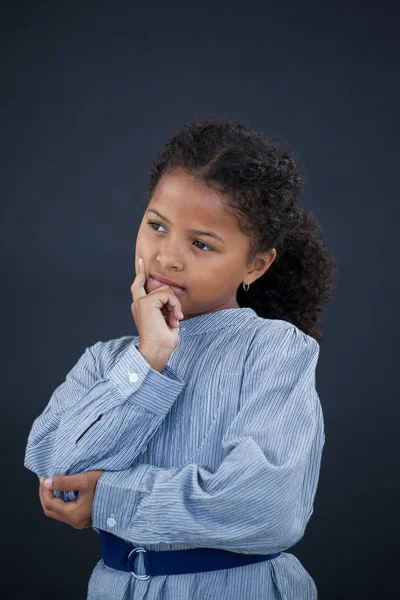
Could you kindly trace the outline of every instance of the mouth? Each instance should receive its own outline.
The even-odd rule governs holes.
[[[150,275],[149,279],[151,284],[156,288],[166,285],[168,285],[174,292],[178,294],[184,292],[185,290],[186,289],[172,284],[161,281]]]

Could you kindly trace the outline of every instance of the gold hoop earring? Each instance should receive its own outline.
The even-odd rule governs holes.
[[[247,283],[247,284],[242,283],[243,289],[247,292],[249,290],[250,284]],[[247,288],[244,286],[247,285]]]

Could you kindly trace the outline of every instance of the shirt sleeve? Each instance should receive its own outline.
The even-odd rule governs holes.
[[[269,553],[282,551],[292,546],[303,536],[306,525],[313,511],[313,502],[317,487],[323,445],[325,440],[322,411],[315,387],[315,370],[319,353],[319,344],[294,326],[276,329],[267,345],[261,341],[251,347],[245,360],[240,409],[222,437],[224,459],[214,472],[195,462],[182,467],[162,468],[147,464],[140,464],[119,472],[104,472],[97,482],[92,510],[92,525],[137,544],[184,543],[245,553]],[[110,527],[106,520],[112,513],[114,526]]]
[[[185,385],[181,377],[167,364],[161,372],[154,370],[132,343],[122,352],[106,375],[102,377],[101,355],[105,355],[104,348],[110,342],[97,342],[94,346],[87,348],[76,364],[67,375],[65,381],[55,390],[42,414],[35,419],[28,437],[24,465],[39,476],[69,475],[90,470],[127,469],[139,454],[141,447],[149,441],[165,418],[171,406]],[[77,499],[76,491],[64,492],[56,491],[55,496],[68,501]]]

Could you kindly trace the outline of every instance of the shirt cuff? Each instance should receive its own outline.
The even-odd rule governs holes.
[[[166,365],[161,372],[154,370],[132,342],[107,374],[108,379],[116,386],[124,398],[138,406],[157,415],[166,416],[176,398],[185,386],[185,381],[170,366]]]
[[[140,491],[140,483],[152,465],[147,464],[139,464],[135,467],[130,469],[129,474],[129,485],[127,485],[126,476],[126,471],[105,471],[98,480],[96,486],[92,506],[92,527],[98,529],[111,533],[128,541],[127,534],[138,506],[145,493]]]

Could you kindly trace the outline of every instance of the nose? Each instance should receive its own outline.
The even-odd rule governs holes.
[[[183,259],[183,251],[182,244],[176,242],[164,240],[162,244],[158,253],[157,259],[162,268],[160,269],[164,271],[169,269],[182,270],[184,262]]]

